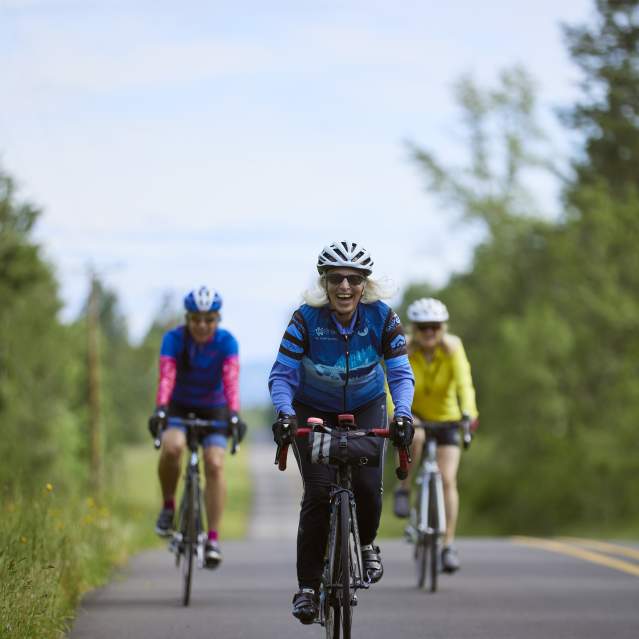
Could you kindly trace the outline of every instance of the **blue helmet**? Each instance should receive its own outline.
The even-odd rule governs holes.
[[[189,292],[184,299],[184,306],[186,311],[195,313],[200,312],[207,312],[218,311],[222,305],[222,299],[218,292],[203,285]]]

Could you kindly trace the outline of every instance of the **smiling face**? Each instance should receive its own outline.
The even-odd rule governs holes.
[[[356,269],[339,267],[328,271],[324,276],[326,289],[329,300],[330,306],[335,312],[338,320],[345,325],[349,323],[362,297],[365,288],[366,278],[361,271]]]
[[[220,313],[215,312],[189,313],[186,314],[186,319],[189,332],[195,342],[199,344],[207,343],[214,336],[220,317]]]

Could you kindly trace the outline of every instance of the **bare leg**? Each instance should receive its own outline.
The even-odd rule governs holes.
[[[460,456],[460,447],[448,445],[446,446],[439,446],[437,450],[437,460],[443,479],[445,508],[446,512],[446,533],[444,539],[444,546],[451,545],[454,539],[458,513],[459,503],[459,499],[456,479]]]
[[[225,449],[220,447],[212,446],[205,449],[203,453],[205,464],[206,481],[205,492],[205,501],[208,525],[209,530],[219,530],[220,523],[224,507],[226,495],[226,482],[224,474],[224,463]]]
[[[170,428],[163,433],[161,450],[158,471],[163,496],[164,500],[175,499],[176,490],[179,477],[180,469],[181,454],[186,445],[186,438],[183,432],[175,428]]]

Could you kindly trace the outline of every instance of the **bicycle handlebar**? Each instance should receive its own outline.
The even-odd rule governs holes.
[[[229,423],[225,420],[210,420],[198,418],[184,418],[177,416],[170,416],[167,420],[167,426],[181,426],[190,429],[218,432],[231,436],[232,440],[231,445],[231,454],[234,455],[239,449],[239,445],[237,433],[234,428],[229,429]],[[159,449],[161,444],[161,440],[158,436],[154,441],[155,448]]]
[[[408,466],[411,461],[408,447],[399,447],[399,455],[400,465],[396,469],[396,474],[399,479],[405,479],[408,475]],[[278,467],[280,471],[286,471],[288,450],[290,442],[283,445],[278,446],[274,462]],[[378,428],[379,429],[371,429],[366,432],[375,436],[385,438],[389,438],[391,430]],[[314,428],[302,427],[297,429],[295,437],[306,436],[312,432]]]

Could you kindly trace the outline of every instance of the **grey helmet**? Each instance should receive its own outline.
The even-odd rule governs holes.
[[[432,322],[446,322],[449,318],[449,314],[447,308],[441,301],[434,298],[422,298],[415,301],[408,306],[407,313],[408,319],[413,322],[421,323]]]
[[[324,247],[318,256],[317,267],[319,273],[322,274],[329,269],[339,267],[344,267],[351,268],[363,271],[366,276],[371,275],[374,263],[369,253],[361,244],[354,242],[340,241],[342,242],[334,242]]]

